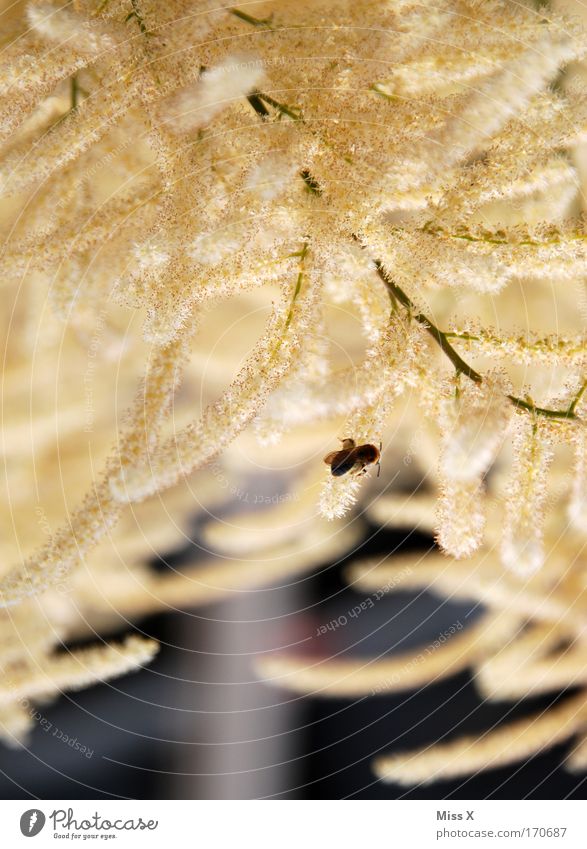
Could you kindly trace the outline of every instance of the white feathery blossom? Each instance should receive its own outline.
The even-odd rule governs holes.
[[[437,532],[436,537],[438,544],[445,553],[457,559],[470,557],[482,544],[485,521],[483,495],[480,482],[476,479],[456,478],[442,481],[437,510]]]
[[[587,238],[583,213],[587,104],[583,82],[586,33],[552,5],[491,0],[438,0],[434,3],[321,0],[299,4],[283,0],[237,8],[207,2],[123,0],[7,3],[0,35],[0,284],[8,308],[0,329],[4,351],[2,512],[11,518],[0,537],[0,665],[11,670],[13,687],[0,683],[0,736],[20,740],[32,721],[14,696],[45,699],[147,663],[156,647],[143,641],[64,655],[55,648],[164,607],[203,603],[309,571],[361,543],[363,512],[376,523],[435,534],[442,551],[373,568],[368,591],[411,586],[505,610],[497,642],[495,621],[446,639],[422,666],[414,656],[397,660],[417,687],[469,664],[491,676],[503,674],[514,696],[585,682],[584,532],[587,519],[585,398],[558,406],[554,384],[582,385],[587,347],[584,321]],[[389,664],[323,660],[309,675],[303,656],[294,663],[300,689],[326,680],[324,692],[368,695],[383,682]],[[152,573],[149,562],[180,544],[192,518],[207,513],[205,539],[238,560],[216,557],[178,573]],[[321,460],[339,436],[384,446],[381,474],[334,476]],[[585,763],[585,723],[566,708],[547,709],[536,742],[529,719],[522,727],[523,753],[576,729],[580,746],[575,763]],[[277,499],[267,511],[246,509],[248,479],[264,477]],[[546,642],[562,649],[527,664],[536,645],[519,634],[525,623],[555,632]],[[475,768],[508,755],[514,728],[473,753]],[[404,759],[380,774],[408,781],[431,773],[426,753],[411,773]],[[211,507],[229,508],[240,529],[211,516]],[[468,742],[456,750],[456,774],[467,769]],[[494,654],[507,642],[515,647],[496,667]],[[570,61],[579,84],[568,89]],[[565,443],[551,466],[554,441]]]
[[[460,379],[454,397],[450,398],[450,388],[445,392],[441,405],[440,427],[442,436],[441,471],[443,477],[455,481],[474,481],[481,478],[488,470],[505,438],[508,422],[512,415],[513,409],[507,397],[508,389],[506,381],[486,375],[481,385]]]
[[[502,561],[505,567],[522,578],[530,577],[541,568],[545,559],[545,553],[543,540],[545,511],[547,492],[547,473],[553,457],[553,452],[548,440],[541,432],[539,424],[535,421],[518,422],[514,440],[514,462],[508,487],[501,552]]]
[[[555,38],[549,36],[539,40],[526,51],[477,87],[475,92],[469,96],[457,116],[449,118],[441,128],[433,132],[416,147],[417,157],[410,157],[388,172],[387,178],[398,191],[406,191],[433,178],[443,169],[448,169],[476,151],[514,115],[523,109],[533,96],[539,92],[558,72],[561,65],[583,56],[587,48],[586,40],[579,38],[575,40],[569,35],[561,34]]]
[[[179,134],[191,133],[208,124],[224,109],[236,100],[245,96],[255,89],[264,77],[264,69],[262,60],[250,55],[236,53],[226,57],[223,61],[203,72],[198,80],[171,95],[160,109],[161,117],[170,130]]]
[[[573,528],[584,536],[587,534],[587,433],[583,427],[574,437],[575,464],[571,495],[568,506],[568,518]]]
[[[573,164],[560,156],[556,156],[521,178],[510,180],[501,185],[499,183],[486,187],[477,194],[477,205],[487,204],[493,201],[512,199],[518,201],[527,198],[544,196],[547,192],[552,202],[557,191],[561,194],[558,199],[559,208],[558,215],[552,216],[558,218],[566,212],[570,200],[576,195],[580,182],[576,169]]]
[[[61,47],[68,46],[72,51],[83,54],[96,55],[114,49],[115,41],[104,25],[96,20],[91,21],[69,8],[48,2],[34,0],[27,5],[27,17],[32,30],[44,39]]]
[[[330,520],[343,517],[356,503],[361,487],[361,479],[350,474],[340,477],[328,476],[324,482],[320,492],[319,503],[319,508],[321,515]]]
[[[294,177],[299,166],[283,153],[274,152],[269,154],[250,170],[246,180],[245,187],[263,202],[272,201],[281,195],[288,184]]]
[[[358,444],[369,443],[377,444],[381,441],[383,429],[397,398],[407,390],[417,386],[420,363],[423,347],[420,329],[410,325],[394,314],[391,318],[388,326],[379,343],[367,352],[364,368],[365,372],[374,371],[378,381],[373,385],[369,399],[363,398],[363,402],[345,422],[345,436],[351,436]],[[365,475],[353,479],[350,471],[346,476],[334,477],[329,474],[324,482],[320,498],[320,513],[330,519],[342,516],[350,509],[357,499],[361,480]]]
[[[125,674],[149,663],[158,651],[158,644],[153,640],[130,635],[122,644],[102,644],[65,653],[51,658],[42,676],[37,670],[25,669],[17,673],[8,673],[0,687],[0,705],[4,705],[27,694],[31,697],[45,697],[61,691],[63,688],[78,689]]]
[[[133,249],[133,254],[136,261],[136,270],[138,274],[144,273],[151,269],[157,270],[166,265],[171,260],[171,254],[168,246],[161,241],[154,241],[135,245]]]
[[[239,249],[247,235],[246,222],[231,222],[217,230],[203,233],[196,237],[187,249],[187,255],[204,266],[212,266],[222,262],[225,258]]]

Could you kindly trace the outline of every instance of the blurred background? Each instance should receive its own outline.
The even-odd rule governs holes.
[[[70,692],[40,712],[53,725],[47,731],[38,723],[28,748],[20,751],[0,749],[0,793],[3,798],[155,798],[246,799],[250,798],[373,799],[585,798],[586,776],[571,775],[560,767],[565,744],[507,769],[494,769],[459,780],[409,787],[377,782],[369,765],[380,751],[401,751],[481,730],[553,704],[553,696],[495,704],[480,698],[467,671],[414,692],[355,699],[303,698],[256,679],[251,661],[261,653],[291,647],[309,652],[377,655],[423,646],[455,621],[469,622],[480,614],[478,606],[449,602],[429,593],[398,592],[383,597],[373,608],[337,629],[315,637],[321,625],[337,619],[362,600],[340,577],[346,562],[325,563],[309,576],[299,576],[292,584],[244,592],[232,599],[190,611],[148,617],[139,628],[162,643],[161,653],[149,668],[80,693]],[[369,526],[359,554],[381,554],[393,551],[426,551],[433,542],[421,534],[400,535]],[[197,557],[198,527],[193,528],[194,546],[153,564],[156,569],[178,568]],[[55,728],[91,751],[90,757],[68,746]]]

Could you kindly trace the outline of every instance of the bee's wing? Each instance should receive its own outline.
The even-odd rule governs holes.
[[[331,468],[332,475],[339,477],[348,473],[357,463],[354,451],[342,451],[337,453],[336,457],[332,463]]]
[[[324,458],[324,463],[331,465],[334,460],[339,452],[338,451],[334,451],[327,454]]]

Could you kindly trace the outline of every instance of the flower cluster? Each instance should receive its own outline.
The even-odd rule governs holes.
[[[66,661],[54,651],[63,642],[163,606],[194,604],[309,569],[348,550],[362,535],[354,507],[360,498],[374,521],[429,529],[444,553],[430,555],[430,567],[407,570],[410,580],[510,608],[463,632],[406,676],[411,685],[471,663],[488,691],[530,651],[541,655],[514,687],[517,696],[537,687],[584,683],[587,660],[580,615],[585,587],[582,553],[587,499],[584,404],[587,241],[582,203],[587,95],[565,96],[565,79],[582,74],[587,35],[579,20],[529,2],[442,0],[434,3],[329,0],[254,2],[243,10],[187,0],[76,0],[67,4],[32,0],[6,6],[0,38],[0,259],[5,302],[3,404],[4,514],[10,517],[0,564],[0,662],[7,676],[0,722],[7,741],[25,734],[27,722],[18,699],[48,695],[147,663],[155,648],[139,639],[72,655]],[[202,532],[218,554],[180,574],[150,572],[148,557],[180,544],[191,515],[226,498],[216,468],[242,492],[248,464],[281,470],[294,497],[275,500],[261,515],[242,509],[236,529],[211,520]],[[323,663],[315,675],[298,660],[267,658],[259,668],[268,676],[287,670],[286,685],[352,694],[384,690],[389,670],[371,663],[369,675]],[[383,497],[371,504],[369,476],[333,478],[321,460],[338,435],[384,445]],[[464,744],[439,755],[376,764],[379,775],[410,782],[433,770],[475,769]],[[587,728],[583,695],[550,711],[537,744],[523,728],[518,738],[535,747]],[[406,505],[395,470],[409,467],[427,481],[429,494]],[[357,586],[373,586],[400,566],[384,564],[375,571],[356,566]],[[560,663],[545,651],[553,630],[568,643]]]

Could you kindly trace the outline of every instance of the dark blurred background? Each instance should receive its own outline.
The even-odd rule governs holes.
[[[327,565],[283,588],[268,588],[240,594],[224,602],[186,612],[154,616],[139,623],[137,629],[161,642],[161,653],[149,668],[91,689],[62,695],[57,702],[37,709],[46,722],[37,721],[28,749],[0,749],[0,791],[3,798],[77,799],[94,798],[245,798],[380,799],[584,798],[587,776],[571,775],[561,767],[566,745],[506,769],[493,770],[461,780],[409,788],[378,782],[369,765],[378,753],[404,750],[488,728],[503,718],[509,721],[553,702],[552,695],[518,704],[482,702],[467,672],[418,691],[360,699],[304,698],[257,680],[252,662],[259,653],[299,646],[323,624],[345,613],[362,599],[342,581],[343,562]],[[444,628],[458,620],[470,622],[482,612],[476,607],[446,602],[431,594],[397,593],[385,596],[374,607],[321,639],[320,652],[345,651],[369,655],[406,650],[435,639]],[[360,555],[429,548],[433,541],[411,533],[408,538],[369,527]],[[153,564],[156,569],[178,568],[198,555],[195,547]],[[80,744],[64,742],[63,734]]]

